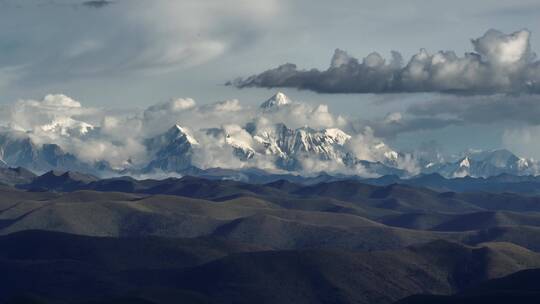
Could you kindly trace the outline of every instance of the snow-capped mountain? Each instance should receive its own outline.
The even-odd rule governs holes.
[[[511,170],[509,171],[519,172],[530,169],[535,166],[534,161],[532,160],[518,157],[511,152],[502,148],[501,150],[485,151],[472,152],[467,155],[472,161],[481,162],[485,164],[486,168],[505,168],[505,170]],[[494,175],[489,172],[485,172],[489,175]]]
[[[292,129],[283,124],[277,124],[258,130],[249,128],[240,136],[236,134],[232,134],[225,128],[217,128],[207,129],[199,133],[210,137],[215,141],[221,141],[232,149],[232,153],[240,161],[246,162],[246,166],[250,166],[250,162],[255,162],[260,158],[273,158],[277,167],[284,170],[291,171],[302,170],[301,162],[305,159],[313,159],[325,161],[334,161],[344,164],[344,159],[348,157],[345,145],[351,136],[338,129],[330,129],[318,130],[307,128]],[[146,173],[155,170],[181,172],[194,166],[193,157],[197,150],[202,148],[195,137],[186,128],[176,125],[165,133],[150,139],[146,141],[146,146],[153,156],[152,160],[145,169]]]
[[[338,129],[329,129],[317,130],[306,127],[296,129],[292,129],[283,124],[278,124],[258,130],[252,131],[253,138],[263,149],[261,153],[277,156],[279,164],[283,169],[290,170],[295,170],[300,169],[300,161],[304,158],[314,157],[319,160],[327,161],[332,160],[342,163],[347,153],[344,147],[351,136]]]
[[[68,136],[82,136],[86,134],[95,128],[95,127],[90,124],[80,121],[75,120],[68,117],[63,117],[61,118],[56,118],[51,122],[47,124],[40,126],[41,131],[55,133],[59,135]]]
[[[47,144],[39,145],[34,143],[29,137],[22,133],[4,132],[0,134],[0,158],[2,162],[11,167],[24,167],[38,173],[45,172],[51,170],[71,170],[85,172],[94,172],[98,170],[91,165],[85,163],[77,159],[74,155],[67,153],[59,146],[55,144]]]
[[[292,102],[284,93],[280,92],[278,92],[273,96],[260,105],[260,109],[264,111],[271,111],[284,106],[291,104]]]
[[[192,159],[194,146],[200,145],[187,129],[177,124],[171,128],[165,133],[149,139],[145,143],[152,159],[144,169],[144,172],[151,172],[157,170],[168,172],[181,172],[193,166]]]
[[[132,150],[128,149],[114,155],[114,167],[104,160],[83,153],[82,158],[93,161],[82,161],[73,145],[62,148],[61,144],[74,139],[76,143],[86,143],[91,149],[95,139],[99,139],[94,150],[101,153],[111,146],[120,145],[119,138],[102,132],[108,125],[93,125],[76,118],[53,115],[49,118],[45,117],[38,124],[31,127],[10,129],[6,128],[0,129],[0,166],[25,167],[37,173],[53,170],[78,171],[95,175],[128,174],[137,175],[141,174],[164,173],[194,174],[201,170],[216,169],[232,171],[258,169],[282,173],[309,175],[325,172],[330,174],[370,176],[395,175],[400,177],[436,173],[449,178],[469,176],[474,177],[488,177],[502,174],[521,175],[537,175],[539,162],[518,157],[506,150],[468,152],[448,162],[440,153],[402,153],[393,149],[381,140],[367,134],[349,133],[337,127],[345,125],[328,117],[327,108],[314,108],[294,102],[283,93],[279,92],[258,106],[247,112],[256,115],[246,117],[239,122],[224,119],[216,126],[215,122],[208,121],[209,128],[193,128],[191,124],[183,125],[181,121],[168,120],[148,134],[154,134],[170,123],[171,127],[160,134],[148,138],[132,136],[137,142],[131,159]],[[326,115],[322,121],[332,123],[322,124],[333,127],[306,127],[313,113]],[[300,123],[294,120],[296,113],[309,113]],[[220,108],[220,115],[227,115],[227,111],[238,111],[239,106],[230,109]],[[174,111],[174,107],[160,106],[167,111]],[[111,120],[109,125],[119,123],[115,120]],[[192,109],[192,105],[181,109]],[[207,106],[204,111],[212,108]]]
[[[454,162],[432,164],[423,168],[423,173],[438,173],[445,177],[450,178],[470,176],[473,177],[486,177],[495,176],[503,174],[520,175],[536,175],[538,171],[538,163],[533,160],[518,157],[509,151],[504,149],[499,150],[466,152],[463,157]]]
[[[194,162],[193,155],[204,154],[206,146],[199,144],[199,139],[204,138],[203,142],[212,142],[221,149],[223,153],[229,153],[236,158],[241,168],[257,167],[261,162],[270,163],[277,169],[292,172],[302,173],[307,169],[334,170],[339,169],[353,171],[361,168],[362,172],[367,172],[377,175],[391,174],[406,175],[406,171],[391,167],[396,166],[400,155],[381,142],[377,142],[372,148],[379,157],[375,159],[361,159],[357,157],[350,147],[352,136],[338,128],[330,128],[316,129],[308,127],[292,128],[283,123],[267,124],[259,124],[255,120],[243,127],[235,125],[227,125],[217,128],[211,128],[199,130],[192,130],[176,125],[165,133],[144,142],[153,160],[144,168],[143,172],[151,172],[155,170],[182,173],[197,166]],[[260,105],[259,109],[276,111],[280,108],[291,104],[290,99],[282,93],[278,93]]]

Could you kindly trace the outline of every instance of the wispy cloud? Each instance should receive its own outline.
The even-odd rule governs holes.
[[[53,1],[25,1],[21,4],[11,1],[0,9],[0,42],[0,69],[21,66],[17,80],[24,86],[37,82],[60,81],[87,77],[120,76],[130,73],[141,75],[162,74],[203,64],[215,59],[238,46],[250,43],[270,24],[270,19],[277,14],[282,6],[276,4],[282,0],[256,1],[235,0],[213,1],[203,1],[191,0],[181,1],[155,0],[151,3],[143,0],[117,1],[108,0],[76,1],[57,0]],[[33,20],[31,24],[20,20]],[[16,28],[10,24],[20,24]],[[40,24],[38,29],[34,24]]]

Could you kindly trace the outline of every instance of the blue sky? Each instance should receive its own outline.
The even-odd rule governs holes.
[[[245,104],[258,104],[274,93],[275,89],[253,88],[240,89],[223,85],[226,81],[259,73],[288,62],[294,63],[301,69],[326,69],[336,48],[344,49],[352,56],[360,59],[375,51],[389,60],[391,50],[398,50],[406,61],[423,47],[432,53],[442,50],[452,50],[459,56],[474,50],[470,39],[481,37],[491,28],[508,34],[525,29],[531,32],[530,43],[533,52],[540,49],[540,3],[533,1],[370,1],[267,0],[171,1],[116,0],[98,7],[75,0],[0,0],[0,103],[9,104],[19,99],[39,99],[49,93],[64,93],[88,106],[120,108],[141,108],[176,97],[191,97],[201,104],[236,98]],[[533,139],[539,133],[537,123],[518,113],[511,119],[502,120],[495,111],[484,114],[494,119],[482,119],[482,113],[468,117],[459,125],[386,135],[386,141],[403,148],[413,148],[424,142],[437,141],[446,151],[455,152],[470,148],[492,148],[507,147],[525,156],[540,158],[540,147]],[[406,118],[410,107],[415,104],[433,101],[450,104],[456,100],[467,105],[469,97],[437,93],[349,94],[322,94],[291,88],[280,89],[294,100],[315,104],[324,103],[334,112],[364,121],[380,121],[390,113],[401,112]],[[534,106],[540,99],[533,94],[527,101],[515,101],[515,107]],[[471,106],[470,111],[485,111],[486,107]],[[510,103],[514,102],[514,96],[499,96]],[[493,107],[498,107],[502,102],[494,100]]]

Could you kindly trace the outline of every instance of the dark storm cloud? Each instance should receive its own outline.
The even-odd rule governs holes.
[[[377,53],[372,53],[360,61],[341,50],[337,49],[334,54],[329,69],[322,71],[317,69],[299,70],[296,65],[289,63],[244,79],[239,79],[226,83],[240,88],[251,87],[273,88],[278,87],[290,87],[322,93],[387,93],[410,92],[437,92],[469,94],[520,93],[540,94],[540,62],[536,60],[536,55],[531,51],[529,42],[530,32],[524,29],[508,35],[495,30],[489,30],[480,38],[471,40],[475,51],[460,57],[451,51],[442,51],[432,54],[423,49],[409,60],[404,66],[402,56],[397,52],[392,52],[392,59],[388,61]]]
[[[102,0],[95,0],[93,1],[87,1],[83,2],[83,5],[87,7],[96,8],[102,8],[109,5],[113,3],[112,1]]]

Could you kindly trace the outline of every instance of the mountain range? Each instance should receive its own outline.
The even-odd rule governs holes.
[[[460,303],[459,299],[477,298],[482,291],[492,300],[499,287],[520,297],[536,290],[533,284],[515,286],[523,276],[530,281],[536,277],[519,271],[540,268],[540,200],[538,196],[513,193],[467,192],[442,192],[405,184],[375,185],[349,179],[303,184],[280,179],[269,183],[257,184],[228,180],[215,180],[189,176],[159,180],[138,180],[128,177],[101,179],[83,173],[51,171],[38,177],[21,169],[2,169],[12,181],[19,171],[18,188],[0,185],[0,268],[7,279],[0,286],[0,303],[88,303],[124,303],[166,304],[179,303],[340,303],[435,303]]]
[[[211,167],[201,157],[209,148],[201,142],[217,142],[219,152],[233,161],[234,167],[220,167],[232,171],[259,169],[277,174],[316,175],[326,172],[332,175],[371,177],[394,175],[404,178],[424,174],[437,173],[446,178],[469,177],[490,177],[502,174],[521,175],[536,175],[539,167],[537,161],[518,157],[508,150],[470,151],[451,161],[438,157],[429,157],[423,154],[397,152],[380,140],[360,144],[370,153],[363,155],[355,152],[355,137],[339,128],[314,128],[308,127],[290,128],[284,123],[264,123],[253,121],[241,127],[232,128],[227,126],[198,129],[194,130],[178,122],[163,132],[144,139],[143,143],[147,156],[146,160],[135,164],[128,158],[121,167],[114,167],[104,160],[86,161],[79,158],[76,153],[68,152],[57,142],[39,143],[34,140],[33,131],[18,131],[7,128],[0,129],[0,167],[23,167],[40,174],[51,170],[76,171],[103,177],[125,175],[136,176],[158,174],[165,175],[169,174],[192,175],[201,170],[220,169],[219,165]],[[41,127],[38,132],[58,132],[64,136],[79,136],[83,141],[100,129],[87,123],[70,120],[56,120],[52,123]],[[257,111],[260,118],[294,110],[294,103],[282,93],[278,93],[261,104]]]

